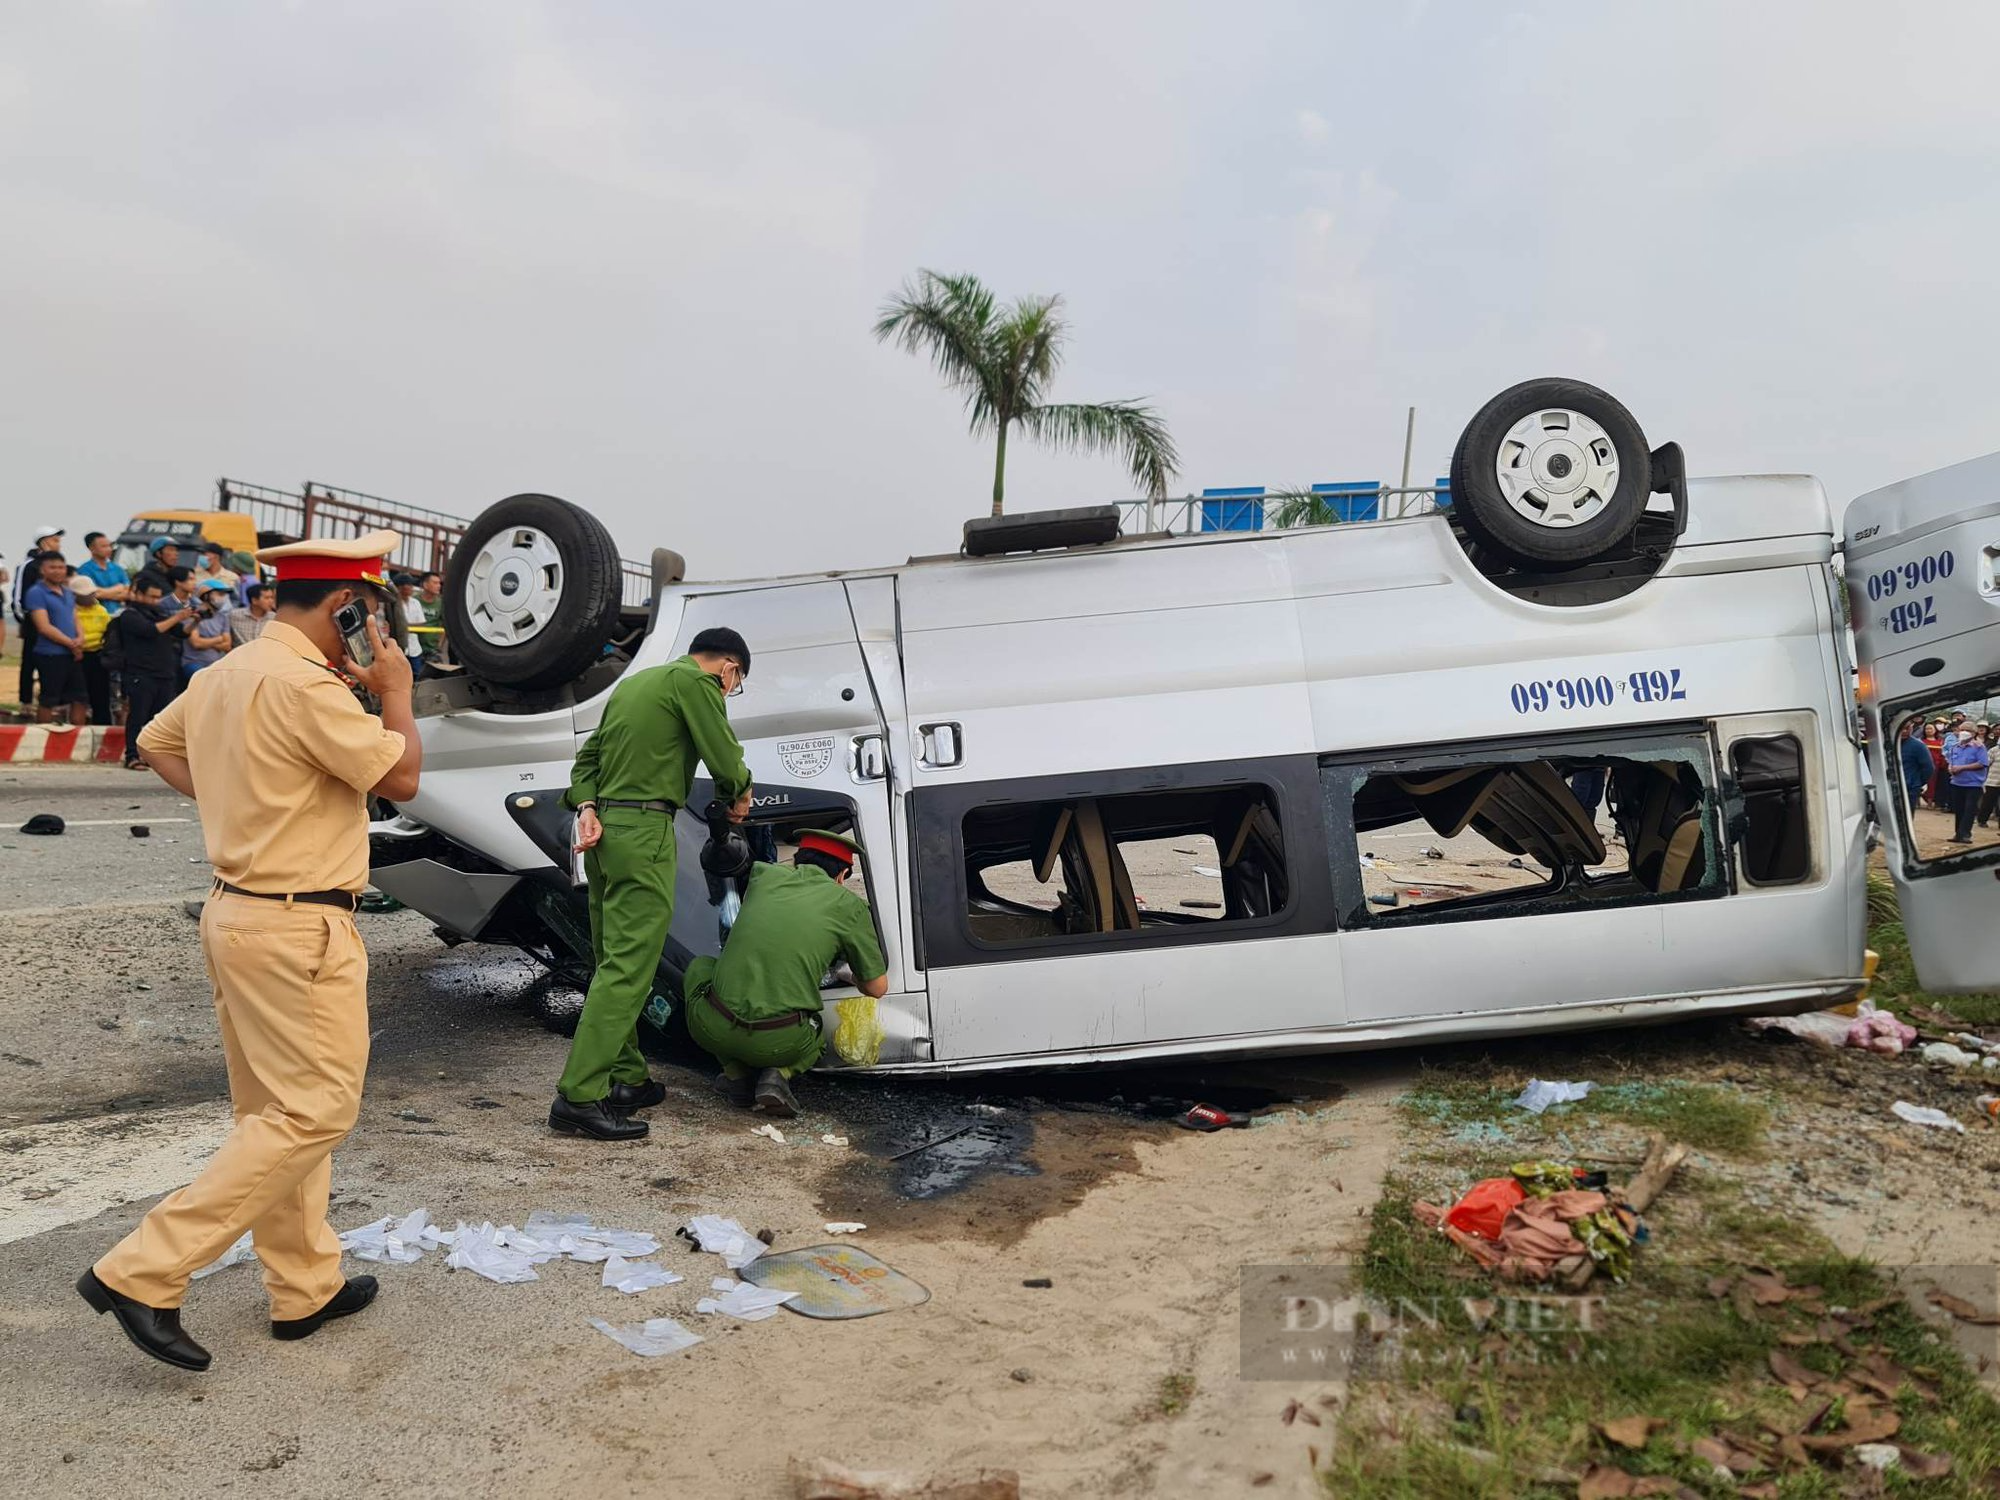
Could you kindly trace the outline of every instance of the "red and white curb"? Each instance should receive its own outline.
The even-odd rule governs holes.
[[[44,762],[49,763],[116,762],[123,758],[125,731],[122,726],[92,726],[72,727],[48,725],[0,725],[0,763]]]

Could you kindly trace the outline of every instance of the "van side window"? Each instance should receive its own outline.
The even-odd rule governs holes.
[[[1740,841],[1745,879],[1756,885],[1794,884],[1809,878],[1812,864],[1802,748],[1795,736],[1781,735],[1733,741],[1729,747],[1730,770],[1742,796],[1746,818]]]
[[[1458,746],[1443,755],[1332,760],[1323,771],[1337,897],[1344,909],[1343,925],[1374,926],[1674,900],[1727,893],[1727,871],[1716,853],[1719,807],[1706,737],[1687,733],[1574,739],[1527,747],[1498,747],[1484,754]]]
[[[1269,918],[1283,913],[1291,903],[1283,837],[1270,787],[1240,784],[1096,796],[1075,796],[972,807],[961,820],[968,936],[980,947],[1128,933],[1137,937]]]

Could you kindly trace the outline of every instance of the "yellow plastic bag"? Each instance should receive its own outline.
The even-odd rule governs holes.
[[[835,1002],[837,1020],[833,1037],[833,1050],[841,1060],[853,1066],[872,1066],[878,1061],[885,1033],[877,1018],[877,1002],[873,998],[858,996]]]

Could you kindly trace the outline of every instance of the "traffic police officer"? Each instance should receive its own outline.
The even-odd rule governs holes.
[[[256,558],[277,568],[277,612],[259,637],[202,672],[138,737],[148,765],[169,785],[197,802],[215,882],[201,917],[201,946],[214,991],[235,1119],[233,1130],[196,1180],[156,1204],[136,1229],[79,1278],[78,1291],[100,1313],[113,1312],[130,1342],[159,1360],[194,1371],[207,1368],[211,1355],[181,1327],[179,1311],[192,1274],[217,1259],[248,1229],[262,1267],[277,1339],[298,1339],[369,1304],[377,1288],[373,1277],[342,1278],[338,1238],[327,1222],[331,1154],[356,1121],[368,1052],[367,957],[352,916],[368,878],[367,798],[372,794],[400,802],[416,793],[421,765],[407,660],[368,618],[365,627],[373,661],[363,666],[349,655],[335,615],[381,582],[386,558],[400,543],[395,532],[379,531],[349,541],[313,540],[265,549]],[[376,695],[381,717],[365,712],[341,672]]]
[[[650,1074],[636,1039],[637,1022],[651,992],[671,922],[677,861],[676,812],[686,801],[698,759],[708,767],[718,798],[733,804],[731,817],[740,822],[749,809],[750,781],[741,747],[727,721],[724,698],[739,692],[750,668],[750,650],[735,630],[711,627],[695,635],[688,655],[662,666],[626,674],[614,688],[600,724],[578,755],[565,801],[578,812],[575,844],[585,852],[595,970],[548,1122],[553,1129],[611,1141],[644,1137],[650,1127],[630,1113],[662,1102],[666,1091]]]
[[[845,960],[861,993],[878,1000],[887,990],[886,969],[868,903],[843,886],[859,850],[853,839],[816,829],[803,832],[793,866],[753,864],[741,909],[718,959],[702,957],[690,965],[686,984],[688,1028],[694,1040],[723,1064],[717,1088],[765,1113],[792,1118],[798,1110],[787,1079],[810,1068],[823,1051],[820,981],[837,956]]]

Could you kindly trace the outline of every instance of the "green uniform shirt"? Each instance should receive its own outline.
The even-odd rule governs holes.
[[[698,759],[709,768],[717,796],[732,803],[751,785],[741,745],[728,725],[721,683],[686,655],[670,663],[625,675],[614,688],[601,722],[577,756],[565,802],[570,807],[595,799],[644,801],[662,799],[685,806]]]
[[[754,864],[742,909],[725,943],[715,973],[715,985],[724,1004],[743,1021],[774,1019],[793,1012],[820,1010],[820,981],[837,954],[846,960],[859,984],[871,982],[887,972],[868,904],[816,867]]]

